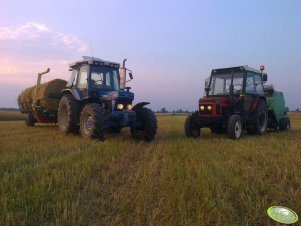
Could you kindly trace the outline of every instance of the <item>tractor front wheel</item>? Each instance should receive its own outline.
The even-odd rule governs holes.
[[[186,118],[185,123],[185,133],[187,137],[192,137],[196,138],[200,136],[201,133],[200,128],[196,121],[196,117],[197,117],[196,113],[193,113]]]
[[[235,114],[231,116],[228,121],[227,130],[228,137],[232,139],[239,139],[241,136],[243,128],[242,127],[242,119],[240,115],[236,114]]]
[[[87,104],[83,109],[81,113],[80,122],[80,130],[81,134],[84,138],[93,139],[97,139],[102,140],[104,139],[105,125],[105,121],[106,121],[108,117],[108,113],[101,105],[94,103],[90,104]]]
[[[59,130],[67,134],[68,133],[75,132],[77,127],[76,126],[76,112],[77,110],[76,101],[73,97],[72,95],[68,94],[62,97],[59,103],[58,114],[58,122]]]
[[[131,134],[134,139],[139,140],[143,140],[149,142],[153,140],[155,136],[157,128],[157,122],[155,114],[149,109],[144,107],[142,107],[135,110],[137,119],[138,122],[139,120],[142,124],[142,127],[140,128],[131,127]]]
[[[28,113],[26,114],[25,123],[27,127],[34,127],[35,125],[35,121],[34,117],[32,113]]]
[[[291,126],[290,125],[290,119],[287,117],[283,117],[285,118],[281,118],[279,122],[279,130],[282,131],[289,131]]]

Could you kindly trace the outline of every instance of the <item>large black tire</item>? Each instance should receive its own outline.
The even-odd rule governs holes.
[[[155,114],[149,109],[144,107],[140,107],[142,108],[135,109],[136,115],[137,120],[141,122],[142,122],[142,128],[140,129],[132,127],[131,128],[131,134],[134,139],[139,140],[143,140],[147,142],[149,142],[153,140],[156,134],[157,126],[157,122]]]
[[[280,119],[279,122],[279,130],[282,131],[289,131],[291,127],[290,123],[290,119],[288,117],[284,117]]]
[[[201,132],[200,127],[197,123],[197,113],[193,113],[186,118],[185,123],[184,130],[185,128],[185,133],[187,137],[191,137],[196,138],[200,136]]]
[[[32,113],[28,113],[26,114],[25,123],[27,127],[34,127],[35,125],[35,121],[34,117]]]
[[[229,118],[227,126],[227,134],[229,138],[234,139],[239,139],[241,137],[243,129],[242,119],[240,115],[236,114],[234,114]]]
[[[72,133],[77,131],[76,119],[77,115],[77,105],[76,101],[72,95],[68,94],[65,95],[64,94],[59,103],[58,114],[58,124],[59,130],[67,134],[68,133]]]
[[[247,133],[250,135],[262,135],[266,134],[267,130],[268,120],[268,109],[265,101],[261,99],[260,99],[257,104],[255,111],[252,113],[251,120],[249,121],[246,130],[247,128]]]
[[[104,138],[104,133],[106,128],[105,123],[108,118],[108,113],[101,105],[94,103],[90,103],[92,104],[86,104],[83,109],[81,113],[80,120],[80,130],[81,134],[84,138],[91,139],[96,139],[103,140]]]

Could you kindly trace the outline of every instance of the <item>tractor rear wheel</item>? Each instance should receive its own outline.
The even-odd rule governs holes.
[[[85,105],[81,113],[80,120],[80,129],[81,135],[85,138],[92,139],[96,139],[103,140],[104,138],[105,127],[105,123],[108,117],[108,113],[101,105],[94,103],[90,104]]]
[[[139,128],[131,127],[131,134],[134,139],[139,140],[143,140],[149,142],[153,140],[155,136],[157,128],[157,122],[155,114],[149,109],[144,107],[142,107],[135,110],[136,114],[137,121],[140,121],[142,124],[142,128]]]
[[[186,118],[185,123],[185,128],[184,126],[186,136],[188,137],[192,137],[196,138],[200,136],[201,132],[200,128],[196,121],[197,116],[198,117],[196,113],[193,113]]]
[[[235,114],[231,116],[228,121],[227,130],[228,137],[232,139],[239,139],[241,136],[243,130],[242,119],[240,115],[236,114]]]
[[[252,115],[250,122],[247,126],[247,133],[250,135],[262,135],[266,134],[268,122],[268,109],[265,101],[261,99],[260,99],[257,104],[256,108],[253,114]]]
[[[290,129],[290,119],[288,117],[284,117],[280,119],[279,122],[279,130],[282,131],[289,131]]]
[[[27,127],[34,127],[35,125],[35,121],[34,117],[32,113],[28,113],[26,114],[25,123]]]
[[[59,103],[58,114],[58,122],[59,130],[67,134],[67,133],[76,132],[76,127],[77,129],[76,122],[77,106],[76,101],[73,97],[72,95],[68,94],[67,95],[63,95]]]

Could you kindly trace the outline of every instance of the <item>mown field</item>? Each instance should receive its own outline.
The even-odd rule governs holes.
[[[129,130],[125,130],[120,134],[109,134],[105,142],[85,140],[79,135],[62,135],[54,125],[38,125],[33,128],[26,128],[23,121],[0,121],[0,225],[224,225],[278,225],[267,218],[266,211],[269,206],[282,205],[294,209],[301,217],[301,114],[290,114],[293,129],[289,132],[272,132],[262,137],[243,136],[239,141],[228,140],[225,135],[213,135],[207,130],[203,131],[200,139],[186,139],[183,130],[184,116],[158,116],[158,133],[155,141],[151,143],[135,142],[130,139]]]
[[[20,113],[22,112],[16,111],[1,111],[0,109],[0,121],[9,121],[24,120],[25,118],[25,114]]]

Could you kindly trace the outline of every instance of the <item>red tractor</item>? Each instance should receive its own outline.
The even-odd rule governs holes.
[[[263,82],[267,81],[267,74],[263,73],[264,68],[262,65],[259,70],[254,69],[247,66],[240,66],[236,67],[217,69],[212,70],[210,78],[205,87],[206,96],[199,99],[199,110],[187,117],[185,123],[185,132],[187,137],[199,137],[201,132],[201,128],[210,128],[212,133],[227,133],[228,137],[232,139],[239,139],[244,129],[248,134],[255,135],[263,135],[267,132],[268,118],[268,110],[266,98],[264,93]]]

